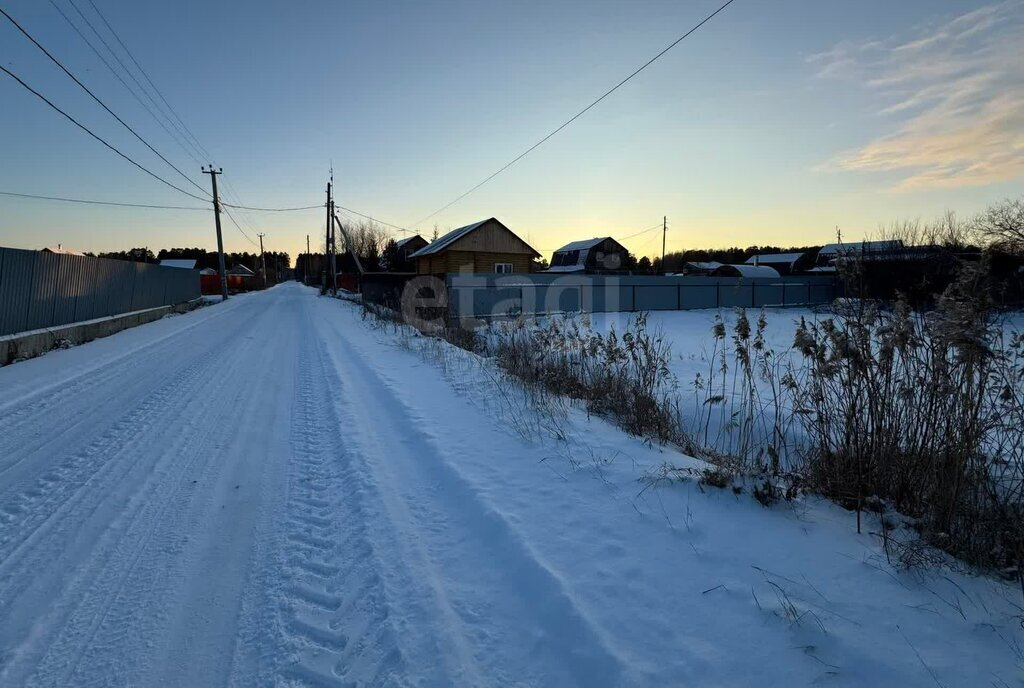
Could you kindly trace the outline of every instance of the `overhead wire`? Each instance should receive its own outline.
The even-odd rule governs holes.
[[[0,13],[10,22],[31,42],[94,100],[98,104],[149,149],[183,178],[203,193],[209,194],[200,186],[156,149],[133,128],[107,106],[96,94],[83,83],[62,63],[19,23],[0,6]]]
[[[112,151],[148,175],[168,186],[192,198],[206,202],[210,199],[198,196],[174,184],[142,165],[95,133],[59,107],[7,68],[0,64],[0,70],[15,80],[23,87],[78,127]]]
[[[0,195],[28,199],[54,201],[82,204],[125,207],[153,209],[180,210],[199,211],[208,212],[210,208],[205,208],[190,206],[179,206],[106,201],[91,200],[51,196],[29,194],[5,191],[0,191]]]
[[[89,37],[85,35],[75,22],[56,4],[55,0],[49,0],[51,5],[72,28],[110,72],[176,144],[197,164],[203,164],[202,160],[191,151],[175,132],[168,128],[163,119],[143,100],[132,86],[128,84],[114,66],[107,60]],[[78,14],[95,35],[103,42],[108,51],[117,59],[110,47],[103,39],[77,6],[69,0]]]
[[[196,145],[199,151],[205,154],[209,158],[213,158],[174,109],[140,64],[97,6],[92,0],[87,0],[95,12],[141,74],[169,111],[181,126],[184,131]]]
[[[663,223],[659,223],[646,229],[642,230],[638,232],[619,239],[620,242],[634,238],[642,235],[657,229],[663,228]]]
[[[442,212],[480,188],[546,142],[637,75],[732,4],[736,0],[728,0],[719,7],[649,60],[588,105],[496,171],[471,188],[454,199],[410,226],[414,227]]]
[[[149,101],[160,113],[167,121],[197,153],[202,154],[188,139],[145,88],[141,84],[102,35],[88,19],[76,3],[75,0],[66,0],[82,19],[93,33],[100,41],[132,81]]]

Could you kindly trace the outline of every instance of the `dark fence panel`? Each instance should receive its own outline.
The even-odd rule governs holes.
[[[200,298],[199,271],[81,256],[48,253],[16,249],[0,248],[0,336],[25,331],[57,326],[162,306],[183,303]]]

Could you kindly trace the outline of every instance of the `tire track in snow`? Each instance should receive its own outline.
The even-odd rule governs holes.
[[[277,643],[286,651],[270,654],[279,658],[271,676],[264,676],[266,684],[290,683],[318,688],[345,685],[394,685],[405,664],[390,617],[390,610],[374,549],[367,537],[365,518],[357,479],[340,435],[341,429],[330,396],[337,391],[337,382],[323,362],[322,352],[306,339],[302,346],[291,433],[292,456],[285,521],[285,550],[281,563],[280,587],[275,591]]]
[[[153,361],[167,358],[188,361],[192,341],[184,338],[207,319],[190,319],[186,327],[95,366],[82,366],[60,382],[36,389],[0,407],[0,502],[5,502],[10,490],[21,482],[19,474],[46,464],[69,440],[78,445],[91,441],[107,427],[112,409],[123,409],[126,413],[143,401],[153,388],[168,383],[164,367],[153,367]],[[204,342],[205,347],[212,352],[229,345],[232,328],[224,326],[213,340]],[[229,310],[213,314],[241,323],[243,314]],[[106,403],[99,405],[94,403],[98,390],[106,390]]]
[[[32,630],[22,629],[36,654],[10,649],[19,663],[7,662],[0,679],[35,668],[36,674],[29,684],[66,685],[77,660],[89,647],[89,642],[158,525],[159,518],[189,476],[189,469],[205,457],[200,445],[212,439],[221,421],[232,412],[232,405],[218,398],[217,391],[232,384],[252,342],[247,341],[235,348],[215,346],[156,392],[94,443],[64,464],[67,470],[28,512],[36,527],[0,565],[2,599],[21,603],[19,619],[39,613],[25,603],[56,587],[64,593],[45,614],[34,620]],[[7,618],[2,627],[4,636],[20,635]],[[56,635],[40,650],[40,636]],[[73,683],[80,686],[92,679],[82,679]]]
[[[347,334],[337,319],[327,319],[325,341],[338,342],[332,361],[345,385],[346,427],[353,442],[351,453],[362,457],[391,522],[389,530],[404,535],[407,559],[431,584],[443,627],[436,632],[461,634],[472,649],[473,661],[492,684],[561,685],[595,686],[621,684],[624,665],[574,603],[555,574],[540,562],[505,518],[486,503],[444,457],[431,437],[418,429],[422,419],[417,419],[347,340]]]

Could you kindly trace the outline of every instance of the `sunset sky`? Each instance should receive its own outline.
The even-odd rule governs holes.
[[[861,238],[896,218],[931,219],[949,208],[967,216],[1004,197],[1024,195],[1024,3],[1016,0],[989,4],[944,0],[864,0],[856,3],[739,0],[577,121],[490,183],[432,219],[414,224],[494,172],[664,48],[721,4],[721,0],[612,0],[377,2],[179,0],[169,3],[92,0],[200,143],[223,169],[231,200],[257,206],[303,206],[321,203],[332,162],[339,204],[425,235],[494,215],[546,255],[566,241],[600,235],[628,237],[669,218],[668,250],[733,245],[826,243],[840,226],[845,238]],[[132,203],[202,207],[201,203],[157,182],[95,141],[0,72],[0,191]],[[58,243],[88,251],[215,245],[212,212],[75,205],[0,196],[0,245],[35,249]],[[118,81],[61,15],[61,9],[119,70],[78,14],[79,9],[115,50],[121,49],[87,0],[12,0],[2,6],[146,140],[205,189],[210,181],[198,168],[208,160],[172,138]],[[196,191],[98,106],[8,22],[0,17],[0,62],[105,139],[166,179]],[[323,232],[323,210],[288,213],[236,213],[245,233],[266,232],[266,247],[296,254]],[[660,233],[655,230],[624,242],[639,256],[660,253]],[[254,248],[225,217],[225,243],[231,251]]]

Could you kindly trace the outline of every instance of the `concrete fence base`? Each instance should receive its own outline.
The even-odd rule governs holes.
[[[185,313],[201,305],[201,300],[194,300],[186,303],[153,308],[77,323],[13,334],[0,337],[0,366],[19,360],[33,358],[65,345],[77,345],[114,334],[123,330],[158,320],[171,313]]]

